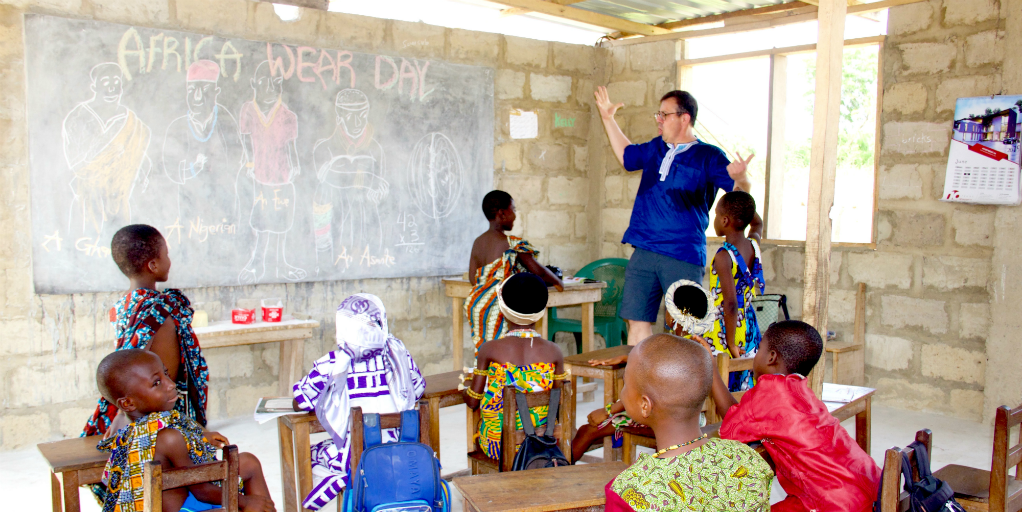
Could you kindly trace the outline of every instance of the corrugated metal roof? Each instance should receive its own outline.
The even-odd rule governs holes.
[[[668,22],[694,18],[784,3],[790,0],[604,0],[587,0],[572,5],[572,7],[609,15],[640,23],[655,25]]]

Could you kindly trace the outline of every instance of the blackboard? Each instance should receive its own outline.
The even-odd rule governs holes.
[[[110,257],[110,240],[118,228],[140,222],[157,227],[166,236],[172,263],[170,286],[192,287],[387,277],[448,275],[464,271],[473,239],[486,228],[479,201],[493,185],[493,69],[435,61],[240,39],[26,13],[25,28],[34,285],[37,294],[124,290],[127,282]]]

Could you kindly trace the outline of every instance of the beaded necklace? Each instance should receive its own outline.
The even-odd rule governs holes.
[[[658,451],[654,455],[654,457],[657,458],[661,455],[667,452],[695,443],[704,439],[709,436],[705,433],[699,437],[690,441],[680,444],[674,445]]]
[[[506,332],[506,336],[512,337],[525,338],[538,338],[542,336],[534,329],[526,328],[528,329],[517,329]]]

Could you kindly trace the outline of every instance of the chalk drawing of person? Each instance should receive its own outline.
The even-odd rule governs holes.
[[[91,98],[75,106],[64,119],[62,126],[63,151],[68,166],[73,173],[70,185],[75,195],[69,217],[69,232],[75,235],[103,237],[98,243],[106,244],[115,229],[131,222],[130,198],[137,184],[145,189],[152,164],[147,152],[152,131],[132,110],[121,104],[124,76],[118,63],[102,63],[93,67],[90,73]]]
[[[221,91],[217,83],[220,73],[219,64],[208,60],[198,60],[188,68],[186,76],[186,103],[188,110],[186,114],[173,120],[168,126],[163,143],[162,160],[164,170],[168,178],[179,186],[177,215],[181,224],[188,222],[207,225],[225,225],[224,233],[230,235],[230,225],[236,232],[239,224],[239,209],[237,203],[236,180],[242,160],[242,151],[237,124],[231,112],[216,101]],[[217,236],[223,241],[232,242],[232,236]]]
[[[238,276],[240,285],[261,282],[266,274],[268,252],[273,251],[274,260],[270,269],[275,277],[295,281],[305,278],[306,271],[286,262],[286,236],[294,223],[295,191],[293,180],[300,173],[296,142],[298,135],[298,118],[282,101],[282,77],[272,77],[268,63],[264,61],[257,66],[250,84],[254,91],[254,101],[243,103],[239,117],[239,126],[245,157],[246,174],[252,179],[253,197],[249,222],[257,237],[250,260]]]
[[[319,183],[314,195],[314,236],[317,253],[317,271],[335,268],[342,254],[362,253],[366,247],[377,254],[382,248],[383,235],[378,206],[388,193],[389,184],[385,177],[385,156],[381,146],[373,137],[373,128],[368,122],[369,104],[367,96],[357,89],[344,89],[337,94],[335,103],[336,127],[332,135],[317,142],[314,147],[314,163]]]

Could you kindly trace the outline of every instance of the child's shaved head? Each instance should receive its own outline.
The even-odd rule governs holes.
[[[796,373],[807,377],[820,358],[823,347],[822,339],[814,327],[801,321],[793,320],[787,320],[772,324],[766,331],[764,335],[765,348],[776,352],[786,368],[786,373]]]
[[[141,362],[148,361],[152,358],[160,359],[156,354],[142,349],[122,349],[108,355],[99,363],[96,373],[97,386],[102,396],[112,404],[116,404],[118,399],[125,397],[129,384],[134,376],[132,368]]]
[[[630,352],[627,369],[633,366],[635,379],[639,393],[651,397],[657,407],[667,410],[671,416],[692,414],[699,412],[710,392],[714,370],[710,355],[704,347],[694,341],[668,334],[658,334],[644,340]]]
[[[753,219],[756,212],[756,206],[754,198],[748,193],[743,191],[730,191],[723,195],[719,202],[722,208],[727,215],[739,223],[737,229],[742,229],[747,227]]]
[[[135,224],[123,227],[116,232],[111,241],[111,255],[121,271],[129,278],[140,274],[148,262],[159,257],[161,244],[165,241],[160,232],[152,226],[141,224]]]

